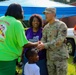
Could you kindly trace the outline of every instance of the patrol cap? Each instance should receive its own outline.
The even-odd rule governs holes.
[[[55,13],[56,15],[56,8],[48,7],[47,7],[43,13],[43,14],[48,13]]]

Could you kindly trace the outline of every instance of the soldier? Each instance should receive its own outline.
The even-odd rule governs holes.
[[[46,50],[47,63],[48,73],[50,75],[67,75],[67,60],[69,56],[68,53],[66,46],[66,43],[63,41],[66,39],[67,31],[67,27],[65,23],[59,20],[57,20],[55,19],[56,13],[56,8],[46,8],[44,12],[42,13],[44,13],[46,17],[46,22],[47,20],[48,24],[46,24],[42,32],[43,32],[43,35],[41,41],[43,41],[39,43],[42,43],[38,45],[38,49],[41,50],[45,48]]]

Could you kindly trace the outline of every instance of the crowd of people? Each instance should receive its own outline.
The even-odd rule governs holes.
[[[13,3],[9,5],[6,12],[4,16],[0,17],[0,75],[15,75],[16,67],[16,63],[19,58],[22,57],[23,68],[21,69],[23,70],[22,75],[67,75],[67,60],[69,57],[69,55],[66,47],[66,43],[67,29],[67,25],[63,22],[59,20],[56,19],[56,8],[47,7],[43,13],[45,16],[47,24],[43,27],[42,26],[43,22],[42,17],[38,14],[34,14],[30,16],[29,22],[30,28],[29,28],[25,31],[23,26],[21,22],[23,20],[24,12],[23,14],[23,9],[20,4],[14,3]]]

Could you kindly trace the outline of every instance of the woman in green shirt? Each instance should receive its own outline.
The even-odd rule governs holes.
[[[22,20],[23,18],[23,10],[21,6],[21,5],[14,3],[12,3],[12,5],[11,3],[7,9],[6,14],[5,12],[5,16],[0,17],[0,75],[15,75],[16,65],[16,59],[17,59],[21,56],[23,47],[31,47],[36,46],[39,44],[37,43],[33,43],[28,41],[25,35],[24,29],[22,23],[18,20]]]

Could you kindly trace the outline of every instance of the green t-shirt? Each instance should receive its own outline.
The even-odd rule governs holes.
[[[14,17],[8,16],[2,16],[4,17],[0,17],[0,61],[8,61],[16,59],[21,55],[23,46],[28,43],[28,39],[27,41],[24,30],[22,23],[18,20],[17,21]]]

